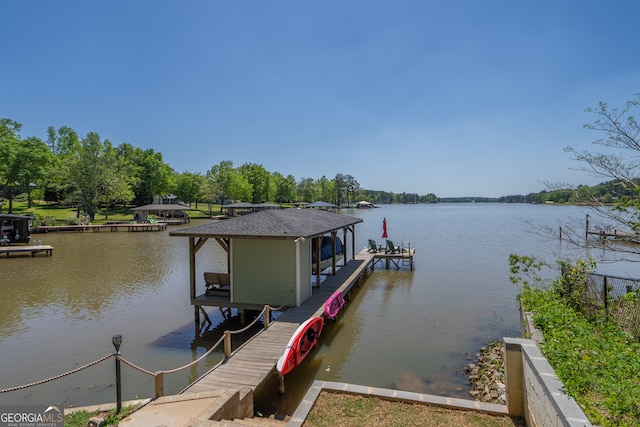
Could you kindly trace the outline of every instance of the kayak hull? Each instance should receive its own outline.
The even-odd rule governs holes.
[[[317,343],[318,338],[323,328],[324,320],[322,317],[312,317],[301,324],[292,335],[282,355],[275,366],[279,374],[283,376],[292,370],[303,361]]]

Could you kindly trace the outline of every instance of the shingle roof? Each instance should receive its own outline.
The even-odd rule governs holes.
[[[193,208],[179,204],[148,204],[150,205],[145,205],[137,207],[130,208],[131,211],[181,211],[190,210]]]
[[[211,237],[247,238],[295,239],[299,237],[314,237],[364,221],[362,219],[345,215],[312,209],[283,209],[281,210],[267,210],[229,219],[214,221],[203,225],[181,229],[170,232],[170,236]]]

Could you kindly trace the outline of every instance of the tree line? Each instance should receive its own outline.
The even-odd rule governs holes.
[[[21,138],[22,124],[3,117],[0,121],[0,182],[2,195],[8,202],[8,212],[12,214],[14,197],[24,195],[30,208],[33,200],[42,200],[67,206],[75,206],[92,220],[100,208],[108,214],[109,208],[116,206],[137,206],[152,203],[158,196],[175,195],[180,201],[190,204],[207,203],[210,212],[214,205],[236,200],[254,203],[270,202],[281,203],[325,201],[341,206],[349,206],[360,199],[375,203],[414,203],[437,202],[435,194],[396,193],[363,189],[351,174],[337,174],[332,178],[297,178],[278,172],[270,172],[258,163],[247,163],[236,167],[231,160],[222,160],[204,173],[194,172],[177,172],[165,162],[161,153],[151,149],[142,149],[125,142],[117,146],[93,131],[82,137],[68,126],[48,128],[46,142],[36,137]]]

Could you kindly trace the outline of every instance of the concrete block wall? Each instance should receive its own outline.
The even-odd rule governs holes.
[[[529,427],[565,426],[570,427],[588,427],[592,426],[576,402],[562,391],[564,387],[557,377],[546,359],[532,340],[515,338],[505,338],[505,372],[507,392],[507,407],[510,415],[524,417]]]

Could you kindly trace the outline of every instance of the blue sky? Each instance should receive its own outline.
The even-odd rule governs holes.
[[[3,1],[0,28],[3,52],[0,68],[0,115],[23,123],[22,137],[35,136],[46,139],[47,126],[70,126],[82,136],[93,130],[116,145],[124,142],[162,152],[164,160],[178,172],[204,172],[223,160],[262,164],[267,170],[301,178],[352,174],[364,188],[400,192],[435,193],[438,197],[523,194],[545,190],[544,181],[591,185],[601,181],[581,171],[562,149],[567,146],[597,151],[592,142],[601,136],[582,128],[596,118],[583,110],[602,101],[621,107],[640,90],[640,58],[638,54],[640,3],[633,1],[430,1],[332,1],[34,1]]]

